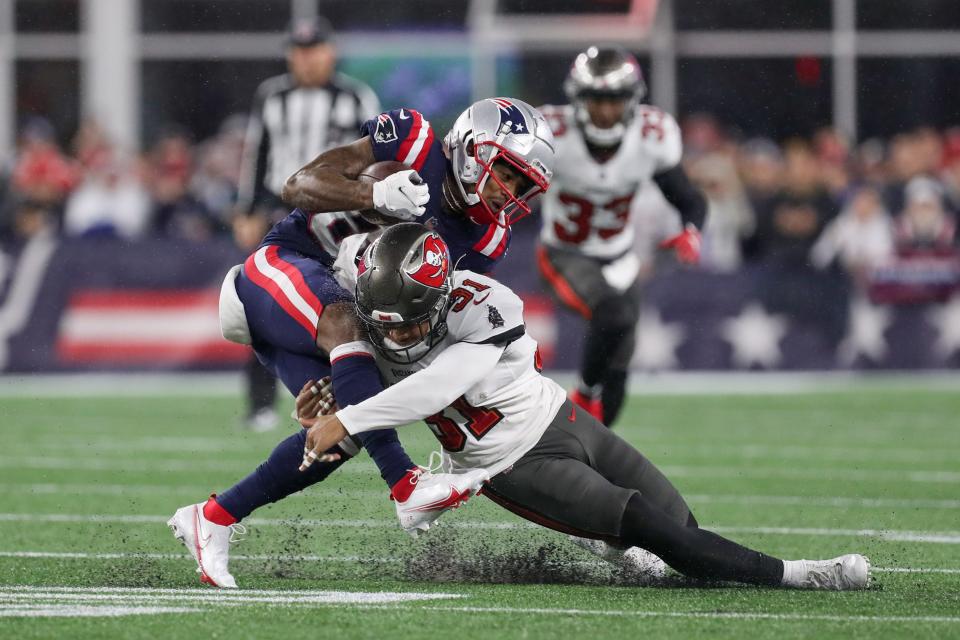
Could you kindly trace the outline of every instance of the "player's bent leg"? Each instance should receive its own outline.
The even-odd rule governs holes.
[[[510,471],[496,475],[483,489],[483,494],[504,508],[534,523],[569,534],[574,543],[617,567],[631,580],[637,582],[655,580],[663,576],[666,568],[662,560],[642,549],[623,546],[618,539],[620,521],[627,502],[634,491],[611,485],[584,461],[564,456],[560,452],[569,447],[569,438],[548,433],[535,448],[550,455],[527,454]]]
[[[581,369],[581,377],[585,385],[592,385],[595,393],[599,391],[601,414],[595,417],[607,426],[611,426],[618,416],[622,407],[625,391],[626,373],[636,345],[635,329],[639,314],[638,295],[633,287],[624,292],[618,292],[607,287],[607,293],[593,306],[593,314],[588,326]]]
[[[598,474],[614,485],[638,491],[655,506],[665,512],[679,525],[687,526],[692,519],[691,511],[681,494],[665,475],[647,458],[630,444],[585,413],[576,412],[573,420],[555,421],[553,428],[568,433],[585,451],[585,457]],[[561,414],[569,410],[565,405],[561,410]]]
[[[505,508],[531,521],[571,535],[578,545],[620,568],[633,580],[655,579],[662,576],[665,570],[664,562],[647,551],[622,545],[618,539],[623,512],[635,490],[616,486],[591,467],[590,454],[576,435],[576,429],[565,428],[574,425],[581,411],[571,412],[572,406],[568,401],[535,447],[516,463],[510,471],[499,474],[484,488],[483,493]]]

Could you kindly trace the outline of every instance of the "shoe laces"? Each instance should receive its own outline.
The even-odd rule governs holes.
[[[426,466],[420,465],[413,469],[409,481],[412,484],[417,484],[422,475],[432,474],[443,469],[443,457],[441,451],[432,451],[429,458]]]
[[[229,526],[230,531],[229,544],[236,544],[242,541],[248,532],[244,524],[238,523],[234,523]]]

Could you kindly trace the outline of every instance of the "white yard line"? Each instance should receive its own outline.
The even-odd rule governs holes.
[[[831,446],[827,448],[795,445],[761,444],[752,443],[696,445],[678,444],[676,440],[629,435],[641,450],[650,455],[674,452],[685,460],[692,458],[704,458],[712,461],[719,457],[745,461],[786,460],[833,462],[848,466],[854,462],[918,463],[924,465],[956,463],[956,457],[953,451],[944,448],[930,449],[899,449],[895,444],[869,445],[854,447]],[[251,441],[249,436],[240,435],[232,438],[187,437],[183,438],[137,438],[85,440],[70,445],[77,458],[96,457],[108,463],[122,463],[125,454],[145,455],[167,461],[180,462],[185,455],[193,462],[197,455],[205,455],[213,461],[224,453],[242,454],[251,452],[261,440]],[[42,461],[47,459],[32,455],[37,448],[21,444],[6,447],[4,460],[24,459],[34,461],[29,464],[51,464]],[[277,439],[293,430],[278,430]],[[263,446],[263,455],[269,451],[270,446]]]
[[[259,605],[348,607],[392,611],[516,615],[534,615],[588,617],[609,617],[736,620],[806,621],[874,623],[931,623],[960,624],[959,616],[847,615],[836,614],[693,611],[619,610],[531,607],[500,607],[405,604],[417,601],[466,597],[462,594],[370,592],[264,591],[218,591],[207,589],[142,589],[47,587],[11,587],[0,589],[0,611],[7,611],[11,616],[68,615],[64,611],[74,609],[82,615],[98,615],[98,609],[108,616],[111,607],[116,607],[119,615],[127,613],[161,613],[167,607],[155,607],[155,601],[162,601],[180,605],[171,609],[202,607]]]
[[[124,616],[193,613],[203,611],[194,607],[171,607],[131,606],[74,605],[53,603],[43,604],[0,605],[0,618],[33,618],[66,617],[72,618],[85,617],[119,617]]]
[[[926,466],[935,463],[956,463],[956,453],[949,449],[900,448],[897,443],[864,443],[855,447],[847,446],[809,446],[793,444],[759,444],[755,442],[733,443],[681,444],[675,439],[663,438],[649,439],[641,437],[631,437],[636,446],[647,453],[662,450],[685,456],[698,456],[710,458],[727,457],[750,460],[810,460],[840,462],[848,465],[852,462],[874,462],[919,463]],[[762,434],[756,434],[756,439],[762,439]]]
[[[723,494],[687,494],[683,497],[689,502],[701,504],[716,504],[800,506],[836,508],[899,509],[960,509],[960,499],[897,498],[866,498],[835,496],[802,496]],[[210,491],[208,486],[194,485],[72,483],[0,483],[0,493],[7,495],[56,495],[61,494],[126,496],[137,495],[191,495],[202,497]],[[287,497],[312,499],[339,498],[347,499],[384,497],[386,490],[370,489],[346,489],[332,486],[317,485]]]
[[[0,557],[33,559],[92,560],[193,560],[189,554],[121,552],[107,553],[29,551],[0,551]],[[360,562],[395,563],[403,562],[403,558],[393,557],[347,556],[325,556],[309,554],[301,555],[267,554],[230,554],[230,561],[261,561],[304,562],[341,562],[345,563]]]
[[[76,560],[193,560],[189,554],[155,553],[138,553],[134,552],[118,553],[54,552],[48,551],[0,551],[0,558]],[[308,554],[230,554],[230,561],[251,561],[262,562],[266,561],[287,562],[333,562],[352,563],[356,562],[379,563],[404,563],[404,557],[341,556],[324,556]],[[928,574],[960,575],[960,568],[881,567],[871,567],[871,571],[877,573]],[[584,561],[561,561],[557,564],[565,565],[570,564],[598,567],[608,566],[600,560],[588,560]]]
[[[905,530],[784,527],[759,527],[713,526],[708,524],[703,527],[719,533],[851,537],[871,537],[889,541],[901,541],[952,544],[960,544],[960,531],[927,531]],[[157,524],[166,522],[169,516],[148,515],[0,513],[0,522],[90,523]],[[244,523],[257,526],[370,528],[393,528],[397,526],[395,520],[305,519],[290,520],[286,519],[248,518]],[[494,530],[505,529],[531,529],[540,527],[529,522],[502,522],[456,521],[442,523],[446,527],[465,529]]]
[[[259,462],[252,462],[221,460],[212,455],[208,460],[199,461],[195,458],[160,458],[135,455],[124,458],[27,456],[0,456],[0,468],[9,469],[59,469],[65,471],[77,471],[138,472],[147,473],[220,472],[247,473],[253,470]],[[376,474],[376,467],[372,462],[364,460],[350,462],[340,467],[337,473],[361,473]]]
[[[960,616],[874,616],[823,614],[776,614],[756,612],[724,612],[616,610],[504,607],[459,607],[423,606],[416,610],[445,611],[467,613],[523,614],[583,616],[654,618],[677,618],[749,620],[853,622],[876,623],[907,622],[912,623],[922,622],[955,624],[960,623]]]

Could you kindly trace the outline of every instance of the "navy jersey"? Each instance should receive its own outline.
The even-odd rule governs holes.
[[[440,142],[429,123],[418,111],[402,108],[382,114],[366,122],[361,129],[361,136],[369,135],[376,161],[396,160],[416,170],[429,187],[430,197],[425,213],[416,220],[437,231],[444,239],[458,268],[484,273],[490,272],[498,260],[505,254],[511,238],[510,230],[494,224],[478,225],[465,216],[447,214],[442,207],[442,185],[446,175],[448,163]],[[271,245],[294,251],[329,265],[333,265],[340,240],[349,235],[371,230],[371,226],[355,213],[309,213],[296,209],[268,232],[260,246]]]
[[[457,268],[485,273],[491,271],[498,260],[505,254],[511,238],[510,230],[493,224],[478,225],[465,216],[449,214],[442,209],[442,185],[447,173],[448,161],[442,149],[442,143],[430,124],[418,111],[402,108],[383,113],[366,122],[361,129],[361,135],[369,135],[376,161],[398,161],[416,170],[429,187],[430,199],[426,206],[426,212],[415,220],[437,231],[446,242],[455,263],[459,260]]]

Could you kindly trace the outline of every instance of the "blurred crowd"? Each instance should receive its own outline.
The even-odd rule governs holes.
[[[131,240],[147,237],[165,237],[198,243],[230,230],[246,122],[241,115],[225,121],[216,136],[198,143],[181,127],[170,126],[140,155],[129,154],[114,145],[97,122],[83,122],[66,149],[58,144],[50,123],[37,117],[27,122],[20,133],[16,155],[0,174],[0,239],[19,242],[39,233],[53,233],[68,237],[108,236]]]
[[[768,139],[739,139],[730,135],[710,116],[695,115],[683,122],[688,173],[708,197],[710,210],[704,233],[703,269],[729,272],[749,263],[765,264],[787,281],[802,281],[815,271],[841,270],[855,287],[864,285],[871,272],[898,255],[957,255],[956,217],[960,214],[960,128],[941,131],[926,127],[902,133],[888,140],[870,139],[854,147],[833,129],[824,128],[808,139],[791,139],[780,144]],[[130,155],[114,146],[96,122],[83,122],[66,149],[57,143],[51,124],[39,118],[28,121],[20,133],[16,155],[0,173],[0,239],[22,241],[38,233],[55,233],[70,237],[111,236],[122,238],[164,237],[200,243],[218,234],[237,234],[241,245],[255,244],[267,221],[252,226],[236,218],[234,210],[245,128],[243,115],[226,119],[216,136],[197,143],[184,129],[171,125],[140,155]]]
[[[960,249],[955,224],[960,211],[960,127],[943,131],[925,127],[895,135],[889,140],[869,139],[854,147],[836,131],[825,127],[808,139],[792,139],[779,144],[767,139],[733,140],[708,116],[696,116],[685,122],[685,160],[692,178],[709,198],[709,212],[704,231],[703,267],[716,271],[730,271],[754,265],[756,294],[766,309],[818,328],[828,343],[837,346],[849,330],[851,302],[864,301],[885,304],[944,302],[960,287]]]
[[[951,256],[957,253],[956,215],[960,215],[960,127],[942,131],[925,127],[895,135],[889,140],[869,139],[854,147],[834,129],[822,128],[809,139],[794,138],[779,144],[767,139],[735,140],[723,135],[721,128],[708,115],[689,118],[684,126],[686,162],[692,178],[707,195],[711,207],[705,231],[705,267],[721,271],[735,269],[745,262],[759,262],[784,270],[841,268],[858,284],[873,270],[897,256],[921,254]]]

